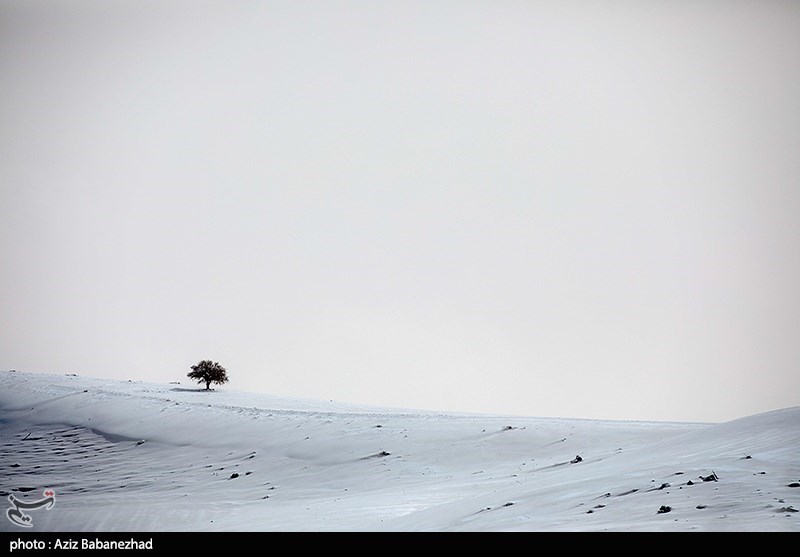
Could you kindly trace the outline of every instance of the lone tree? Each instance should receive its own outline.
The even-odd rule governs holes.
[[[194,379],[201,383],[205,382],[206,386],[206,390],[210,390],[210,383],[221,384],[228,382],[227,371],[217,362],[213,362],[210,360],[204,360],[195,365],[191,366],[192,371],[187,374],[189,378]]]

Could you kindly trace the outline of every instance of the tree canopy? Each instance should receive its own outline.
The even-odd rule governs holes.
[[[191,366],[192,371],[187,374],[189,378],[197,380],[199,384],[206,383],[206,390],[210,390],[210,383],[221,384],[228,382],[227,370],[217,362],[213,362],[210,360],[202,360],[197,364]]]

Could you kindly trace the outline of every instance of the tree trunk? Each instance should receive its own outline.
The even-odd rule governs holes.
[[[210,381],[206,381],[206,390],[209,390],[210,388]]]

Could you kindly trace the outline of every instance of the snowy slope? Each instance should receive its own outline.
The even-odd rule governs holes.
[[[31,510],[33,531],[683,531],[800,531],[800,406],[717,424],[641,422],[460,414],[367,407],[328,401],[300,400],[222,389],[205,393],[192,384],[159,384],[0,371],[0,495],[28,501],[41,499],[44,488],[54,489],[56,504],[50,509]],[[3,516],[0,531],[21,531]]]

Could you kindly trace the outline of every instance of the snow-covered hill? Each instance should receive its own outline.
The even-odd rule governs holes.
[[[5,371],[0,373],[0,489],[3,502],[41,500],[45,489],[54,491],[54,506],[26,511],[34,526],[25,530],[3,516],[0,531],[680,531],[800,531],[800,407],[782,409],[721,424],[667,423],[459,414],[350,405],[331,401],[298,400],[224,389],[206,392],[193,385],[159,384]]]

